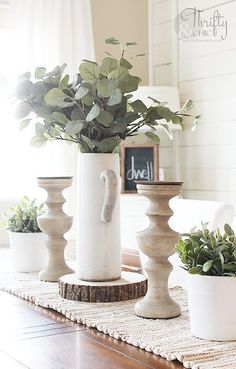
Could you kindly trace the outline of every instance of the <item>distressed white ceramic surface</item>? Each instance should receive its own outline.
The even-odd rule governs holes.
[[[48,256],[45,244],[46,236],[42,232],[36,233],[27,233],[13,232],[9,232],[10,247],[11,249],[12,264],[14,271],[19,272],[39,272],[47,263]]]
[[[190,315],[191,334],[197,337],[205,339],[223,341],[236,340],[236,277],[218,277],[195,275],[188,274],[188,299]]]
[[[119,163],[119,154],[93,154],[88,153],[79,155],[78,180],[78,189],[79,193],[78,204],[78,245],[77,249],[78,269],[78,277],[83,280],[97,281],[117,279],[121,276],[121,261],[120,228],[119,179],[120,174]],[[104,219],[104,205],[110,215],[106,222],[106,216]],[[110,174],[111,182],[107,175]]]

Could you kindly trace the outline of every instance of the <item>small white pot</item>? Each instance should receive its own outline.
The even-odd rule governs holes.
[[[224,277],[193,275],[188,274],[188,298],[190,317],[191,334],[200,338],[221,341],[225,341],[236,340],[236,277]]]
[[[11,249],[12,263],[14,271],[19,272],[38,272],[46,266],[48,258],[48,256],[45,244],[46,236],[43,232],[35,233],[27,233],[13,232],[9,232],[10,246]]]
[[[78,277],[83,280],[92,281],[105,281],[118,279],[121,274],[121,256],[120,233],[120,202],[119,179],[120,175],[119,162],[119,155],[110,153],[106,154],[93,154],[87,153],[79,155],[78,182],[79,195],[78,204],[78,246],[77,250],[78,264]]]

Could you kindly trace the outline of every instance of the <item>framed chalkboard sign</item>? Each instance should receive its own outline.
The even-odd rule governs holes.
[[[145,144],[143,145],[123,145],[121,151],[121,166],[122,188],[122,192],[136,192],[135,180],[158,180],[158,145],[154,144]]]

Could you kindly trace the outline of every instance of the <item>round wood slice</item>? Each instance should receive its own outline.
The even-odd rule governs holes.
[[[109,302],[122,301],[139,298],[145,295],[147,291],[147,278],[143,275],[138,273],[130,272],[122,272],[120,279],[114,281],[102,282],[97,282],[85,281],[79,280],[76,274],[70,274],[62,276],[59,280],[59,292],[62,297],[66,299],[78,301],[91,302]]]

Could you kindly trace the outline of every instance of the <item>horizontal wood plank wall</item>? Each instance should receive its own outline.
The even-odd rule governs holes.
[[[203,13],[205,17],[210,17],[216,8],[228,21],[228,34],[226,40],[217,42],[191,41],[179,41],[179,85],[182,102],[187,98],[192,98],[195,102],[195,112],[202,114],[201,122],[194,133],[188,130],[181,134],[181,144],[180,148],[182,172],[182,176],[185,183],[185,197],[190,198],[226,201],[236,206],[236,115],[235,111],[236,101],[236,17],[236,1],[206,0],[178,0],[180,13],[184,8],[197,6],[198,9],[208,9]]]
[[[152,22],[153,36],[152,34],[153,44],[152,61],[153,67],[154,83],[158,85],[173,84],[173,71],[177,66],[180,92],[182,102],[189,98],[193,99],[195,103],[194,113],[203,115],[201,121],[196,131],[186,130],[180,134],[180,156],[181,172],[185,190],[183,195],[187,198],[226,201],[236,206],[236,115],[235,111],[236,103],[236,0],[152,0],[153,17]],[[205,9],[205,17],[210,17],[216,9],[227,19],[228,33],[226,40],[217,42],[187,41],[177,40],[178,58],[174,57],[173,31],[176,26],[172,7],[174,1],[177,6],[179,14],[184,8],[196,7],[201,10]],[[171,154],[171,147],[166,142],[163,151],[163,163],[169,166],[170,173],[171,159],[166,156]]]

